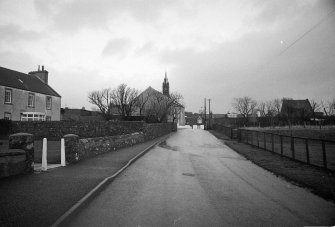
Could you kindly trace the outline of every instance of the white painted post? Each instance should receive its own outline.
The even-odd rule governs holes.
[[[43,171],[47,171],[47,138],[43,138],[43,142],[42,157],[42,163],[41,170]]]
[[[66,166],[65,153],[65,145],[64,138],[61,138],[61,166]]]

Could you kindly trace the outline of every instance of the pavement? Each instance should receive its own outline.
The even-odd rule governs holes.
[[[59,165],[53,165],[45,172],[39,171],[38,166],[34,174],[14,176],[6,178],[0,180],[0,226],[49,226],[58,221],[58,223],[77,208],[94,197],[100,190],[114,180],[115,176],[131,164],[144,153],[170,136],[170,134],[156,139],[113,152],[107,153],[69,165],[65,167],[59,167]]]

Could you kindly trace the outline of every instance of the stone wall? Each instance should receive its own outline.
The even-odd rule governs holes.
[[[151,140],[153,139],[169,133],[173,131],[177,131],[177,124],[171,123],[161,123],[159,124],[145,124],[144,131],[145,140]]]
[[[67,121],[55,121],[33,122],[21,122],[12,122],[11,129],[11,133],[25,132],[29,133],[34,134],[36,141],[43,138],[54,139],[59,139],[68,134],[75,134],[82,138],[88,138],[129,134],[137,132],[142,132],[145,127],[145,123],[141,121],[121,121],[117,122],[107,121],[89,122]]]
[[[9,149],[1,150],[0,155],[0,178],[7,177],[13,175],[21,174],[26,173],[32,173],[34,170],[34,136],[30,134],[24,133],[19,133],[10,135],[9,140]]]
[[[111,136],[90,138],[84,138],[80,139],[79,136],[72,134],[64,136],[65,144],[66,162],[70,163],[74,163],[84,159],[108,152],[111,152],[140,143],[160,137],[169,133],[177,130],[177,125],[172,123],[163,123],[161,124],[145,124],[142,132],[138,132],[124,135]]]
[[[69,163],[74,163],[84,159],[108,152],[110,152],[144,142],[144,137],[143,133],[134,133],[132,134],[115,136],[101,137],[80,139],[75,135],[67,135],[64,137],[65,139],[66,161]]]

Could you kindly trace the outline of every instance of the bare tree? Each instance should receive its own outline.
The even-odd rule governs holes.
[[[157,91],[153,90],[149,95],[150,96],[145,105],[143,109],[143,113],[144,112],[146,116],[151,116],[157,119],[158,122],[164,122],[168,120],[167,118],[169,115],[173,117],[173,121],[179,112],[178,108],[181,108],[182,105],[180,103],[183,98],[179,93],[171,93],[169,97],[164,95],[161,93]]]
[[[273,100],[273,107],[275,111],[274,113],[275,115],[279,115],[281,111],[282,105],[282,100],[281,100],[277,98]]]
[[[114,88],[111,94],[112,102],[112,103],[118,110],[119,114],[122,116],[131,116],[134,111],[136,107],[136,98],[138,95],[138,90],[133,88],[127,87],[127,85],[125,84],[120,84],[115,90]]]
[[[268,116],[273,117],[275,116],[277,111],[274,99],[273,101],[267,101],[266,104],[266,109],[267,113],[265,114]]]
[[[326,116],[330,116],[335,114],[335,98],[334,98],[330,101],[326,101],[322,100],[320,103],[320,106],[322,106],[322,108]]]
[[[260,116],[263,117],[265,117],[267,114],[267,106],[265,102],[259,102],[258,104],[258,108],[260,112]]]
[[[234,102],[232,104],[233,108],[240,113],[245,120],[245,122],[248,122],[249,117],[253,112],[257,104],[257,102],[251,98],[247,96],[240,98],[234,98]]]
[[[312,109],[313,118],[315,122],[316,116],[316,112],[319,111],[320,105],[317,101],[313,100],[310,100],[310,104]]]
[[[136,106],[139,110],[140,117],[141,115],[142,117],[145,113],[145,109],[147,105],[147,104],[149,101],[154,92],[154,91],[151,90],[146,93],[143,93],[136,98],[135,100]]]
[[[109,120],[110,119],[112,114],[111,110],[112,106],[111,89],[109,88],[99,91],[95,91],[89,92],[88,97],[88,101],[93,104],[97,106],[103,115],[103,117],[107,120]]]

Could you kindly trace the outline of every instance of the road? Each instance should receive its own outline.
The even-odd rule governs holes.
[[[226,146],[219,140],[206,131],[198,129],[181,129],[170,137],[166,142],[154,148],[125,171],[94,200],[71,221],[70,226],[291,226],[314,225],[335,225],[335,204],[324,200],[307,191],[273,175],[248,161]]]

